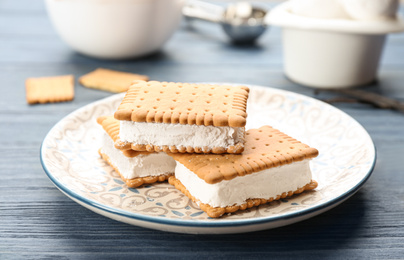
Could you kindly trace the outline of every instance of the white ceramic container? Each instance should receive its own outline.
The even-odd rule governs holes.
[[[387,34],[404,31],[404,23],[402,19],[375,21],[357,21],[345,19],[320,19],[301,16],[290,13],[289,1],[274,8],[268,16],[267,22],[272,25],[283,27],[284,70],[287,77],[300,84],[317,88],[348,88],[367,84],[375,80],[384,44]]]
[[[181,19],[184,0],[45,0],[49,16],[56,30],[62,39],[71,47],[75,50],[83,54],[97,58],[110,59],[124,59],[140,57],[154,52],[160,49],[176,30]]]

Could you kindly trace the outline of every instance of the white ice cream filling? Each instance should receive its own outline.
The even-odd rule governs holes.
[[[148,155],[144,155],[142,154],[135,157],[129,157],[125,156],[122,152],[114,147],[114,143],[109,136],[105,134],[103,138],[103,145],[100,151],[105,154],[109,157],[110,162],[120,173],[125,179],[131,179],[141,177],[153,176],[157,176],[166,174],[170,173],[174,173],[175,167],[175,160],[171,157],[164,153],[152,153]]]
[[[227,148],[243,141],[245,128],[243,127],[221,127],[198,125],[166,124],[168,123],[151,123],[127,121],[120,121],[120,131],[119,136],[122,141],[132,143],[145,145],[150,144],[161,146],[166,145],[180,147],[209,147],[207,148],[222,147]]]
[[[248,199],[261,198],[266,199],[273,198],[285,192],[294,191],[302,187],[311,182],[312,176],[309,164],[310,159],[298,162],[268,169],[243,176],[237,177],[230,180],[224,180],[218,183],[213,184],[209,184],[188,169],[182,164],[178,162],[175,171],[175,176],[196,199],[205,204],[215,207],[223,207],[243,204]]]

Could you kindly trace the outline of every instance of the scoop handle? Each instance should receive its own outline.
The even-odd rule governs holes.
[[[194,19],[207,21],[215,23],[217,23],[221,22],[223,16],[224,10],[224,8],[218,5],[213,4],[202,1],[196,0],[191,0],[187,2],[187,3],[183,8],[182,12],[185,17],[190,19]]]

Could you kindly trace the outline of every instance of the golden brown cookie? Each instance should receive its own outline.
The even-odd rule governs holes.
[[[184,185],[177,179],[173,176],[168,178],[169,183],[197,204],[198,204],[201,209],[202,210],[207,213],[209,217],[216,218],[220,217],[227,213],[232,213],[250,208],[254,206],[257,206],[272,202],[273,201],[292,196],[292,195],[302,193],[303,191],[315,189],[318,185],[316,181],[312,181],[304,186],[294,191],[283,192],[275,197],[267,198],[259,198],[249,199],[244,203],[240,205],[229,206],[225,207],[211,207],[210,205],[202,203],[197,199],[191,195]]]
[[[79,83],[86,87],[97,89],[111,92],[118,93],[127,91],[132,82],[138,80],[142,80],[146,81],[149,79],[148,76],[131,73],[99,68],[79,78]]]
[[[71,101],[74,97],[74,75],[66,75],[64,76],[47,77],[35,78],[28,78],[26,81],[26,99],[28,104],[43,103],[49,103]]]
[[[169,154],[177,161],[196,174],[199,178],[204,180],[207,184],[214,184],[224,180],[230,180],[237,177],[275,167],[315,157],[318,155],[318,150],[300,142],[274,128],[268,126],[264,126],[258,129],[251,129],[246,132],[246,137],[244,150],[242,154],[222,154],[218,155],[212,154],[187,154],[175,153]]]
[[[151,81],[149,82],[139,81],[132,84],[115,114],[115,119],[139,122],[179,124],[217,126],[245,127],[247,114],[246,109],[249,88],[245,86],[236,86],[236,87],[221,85],[199,84],[164,82]]]
[[[148,144],[149,145],[137,144],[132,144],[118,140],[115,144],[116,148],[123,150],[131,149],[135,151],[152,152],[180,153],[196,153],[200,154],[202,153],[206,154],[210,153],[215,154],[222,154],[226,153],[233,154],[240,154],[244,149],[244,143],[237,143],[236,145],[232,145],[226,148],[220,147],[209,148],[205,146],[206,147],[195,147],[189,146],[185,147],[181,146],[182,147],[175,146],[161,145],[163,146]]]

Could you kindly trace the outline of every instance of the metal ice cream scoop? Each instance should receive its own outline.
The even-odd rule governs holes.
[[[265,16],[267,12],[261,8],[253,7],[249,2],[241,2],[229,5],[225,8],[220,6],[197,0],[191,0],[183,9],[183,13],[186,18],[199,19],[221,24],[222,28],[232,41],[236,43],[253,43],[257,38],[263,34],[267,27],[264,20]]]

